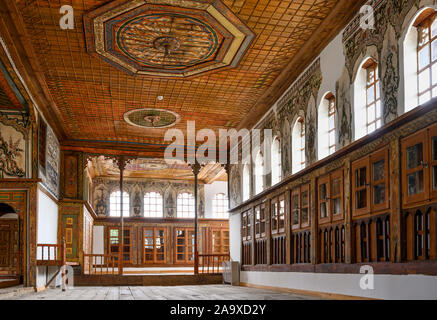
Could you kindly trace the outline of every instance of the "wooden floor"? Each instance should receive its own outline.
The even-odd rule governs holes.
[[[138,287],[134,286],[130,287],[74,287],[63,293],[60,289],[50,289],[37,293],[28,293],[11,297],[7,297],[4,299],[25,300],[311,300],[315,299],[314,297],[285,293],[242,287],[236,287],[221,285],[207,285],[203,286],[153,287]]]

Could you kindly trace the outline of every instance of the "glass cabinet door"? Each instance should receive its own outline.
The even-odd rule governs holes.
[[[429,133],[430,144],[429,148],[430,152],[430,163],[429,167],[430,171],[430,182],[431,198],[433,199],[437,199],[437,125],[434,125],[434,126],[430,128]]]
[[[355,216],[367,214],[370,212],[370,195],[369,189],[370,185],[369,162],[369,158],[368,157],[357,161],[352,164],[352,193],[353,205],[352,203],[353,215]]]
[[[402,177],[403,187],[403,200],[404,204],[409,204],[427,200],[429,192],[428,184],[425,182],[428,181],[428,148],[426,143],[427,131],[424,130],[412,136],[407,138],[402,141],[402,167],[403,173]]]
[[[388,148],[383,150],[372,154],[370,161],[371,179],[371,204],[372,212],[387,209],[389,208],[389,187],[388,152]]]
[[[318,180],[318,199],[319,219],[319,223],[324,223],[329,222],[330,218],[330,211],[329,202],[330,194],[329,196],[330,191],[329,184],[329,175]]]
[[[310,198],[309,200],[310,194],[310,187],[309,185],[305,185],[301,187],[301,204],[300,202],[301,208],[301,228],[309,227],[310,223],[310,215],[309,217],[310,211],[309,212],[310,206]]]
[[[298,229],[300,226],[300,188],[293,190],[291,197],[291,221],[292,229]]]

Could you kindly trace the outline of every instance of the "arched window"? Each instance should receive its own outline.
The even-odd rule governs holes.
[[[192,194],[190,193],[182,193],[178,195],[177,200],[177,217],[180,218],[194,218],[195,216],[195,200]]]
[[[223,193],[219,193],[214,196],[212,204],[213,204],[213,217],[219,219],[227,219],[229,218],[228,207],[228,197]]]
[[[431,8],[425,8],[416,15],[408,29],[403,43],[404,91],[404,111],[407,112],[437,96],[437,24],[437,12]]]
[[[255,194],[258,194],[262,192],[264,187],[263,179],[264,173],[264,168],[263,157],[261,153],[259,152],[256,157],[255,164]]]
[[[144,195],[144,216],[147,217],[163,217],[163,198],[161,194],[156,192],[149,192]]]
[[[116,191],[111,193],[110,198],[110,216],[116,217],[120,217],[120,203],[121,205],[120,196],[120,191]],[[129,195],[127,192],[123,192],[123,217],[129,217],[130,206],[129,199]]]
[[[271,153],[271,167],[272,181],[272,185],[274,185],[280,182],[282,178],[281,159],[281,151],[280,142],[278,138],[275,138],[272,144]]]
[[[305,152],[305,126],[303,118],[299,117],[296,122],[293,128],[292,133],[292,146],[293,150],[292,161],[292,170],[293,174],[298,172],[305,168],[306,163]]]
[[[243,193],[243,201],[245,201],[249,200],[250,196],[250,172],[249,165],[247,164],[245,164],[243,168],[243,183],[242,187]]]
[[[319,159],[322,159],[336,152],[336,111],[336,103],[334,95],[332,93],[328,93],[324,98],[321,103],[319,107],[318,135],[318,141]]]
[[[354,85],[354,99],[355,139],[357,140],[381,127],[382,123],[382,114],[380,94],[380,83],[378,65],[372,58],[368,58],[359,69]]]

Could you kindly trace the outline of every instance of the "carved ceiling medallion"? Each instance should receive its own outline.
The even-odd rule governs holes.
[[[136,109],[128,112],[124,114],[124,119],[128,124],[139,127],[148,128],[165,128],[172,127],[180,121],[180,117],[177,113],[162,109]]]
[[[118,68],[133,75],[145,75],[165,77],[188,77],[229,68],[236,67],[242,58],[255,36],[251,30],[242,23],[237,16],[223,4],[221,0],[205,1],[187,0],[183,1],[165,0],[160,1],[154,0],[116,0],[108,3],[84,16],[84,25],[88,52]]]

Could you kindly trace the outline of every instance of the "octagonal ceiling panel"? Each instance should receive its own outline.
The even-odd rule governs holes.
[[[114,66],[132,75],[142,75],[180,78],[193,76],[234,67],[238,65],[255,36],[249,28],[219,0],[211,1],[204,1],[186,0],[182,1],[168,0],[159,1],[153,0],[120,0],[111,2],[84,15],[84,25],[87,48],[88,52],[100,58]]]

